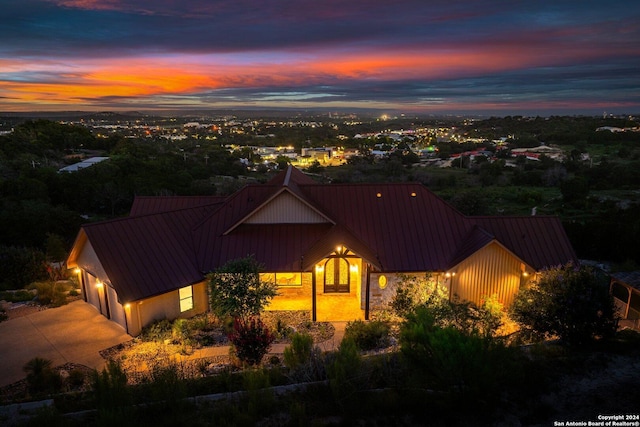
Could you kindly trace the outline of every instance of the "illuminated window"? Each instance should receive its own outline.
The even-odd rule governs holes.
[[[342,257],[335,257],[327,260],[324,266],[324,293],[350,293],[350,267],[348,261]]]
[[[265,282],[275,283],[279,287],[298,287],[302,286],[302,274],[299,272],[287,272],[283,273],[260,273],[260,281]]]
[[[180,289],[179,288],[180,308],[180,312],[184,312],[193,309],[194,305],[193,304],[193,299],[192,286],[188,286]]]

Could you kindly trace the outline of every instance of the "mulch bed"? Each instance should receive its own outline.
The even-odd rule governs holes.
[[[34,313],[48,309],[48,307],[39,304],[35,302],[29,302],[27,303],[5,303],[4,305],[6,312],[7,316],[7,320],[13,319],[26,316]]]
[[[194,377],[213,375],[234,367],[231,356],[227,355],[195,359],[180,358],[181,346],[170,342],[162,343],[146,342],[137,338],[100,351],[100,355],[106,360],[116,360],[123,363],[131,384],[145,381],[152,363],[160,363],[173,359],[180,360],[179,364],[183,375]],[[316,344],[331,339],[335,332],[334,326],[327,322],[311,322],[309,313],[304,311],[294,312],[265,312],[262,317],[263,322],[276,332],[276,343],[283,344],[289,343],[293,334],[297,332],[311,334]],[[69,363],[54,368],[66,380],[70,372],[77,369],[84,373],[85,380],[81,386],[71,386],[68,381],[64,381],[63,391],[83,391],[89,387],[92,369],[78,364]],[[27,400],[30,397],[26,378],[0,389],[0,402]],[[32,302],[17,304],[19,307],[8,308],[9,319],[25,316],[49,308]],[[209,340],[213,346],[230,345],[222,328],[214,328],[214,330],[203,332],[210,335]],[[265,364],[273,363],[274,354],[267,354],[264,361]],[[276,355],[279,362],[282,357]]]

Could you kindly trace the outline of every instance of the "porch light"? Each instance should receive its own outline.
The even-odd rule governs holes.
[[[125,303],[124,306],[125,309],[128,310],[132,307],[131,306],[130,303]]]
[[[81,272],[80,268],[75,268],[74,271],[75,274],[80,274]]]
[[[417,195],[417,193],[416,192],[412,192],[410,195],[412,196],[410,197],[416,197]]]
[[[523,271],[522,273],[523,277],[528,277],[529,273],[527,271]]]
[[[317,273],[320,273],[324,271],[324,266],[322,265],[316,265],[315,269]]]
[[[387,279],[385,275],[380,275],[378,279],[378,284],[380,288],[381,289],[385,289],[387,284]]]
[[[355,265],[350,265],[350,271],[353,273],[357,273],[358,271],[358,265],[357,265],[353,264]]]
[[[96,281],[96,288],[101,288],[103,287],[103,283],[98,281],[97,283]]]
[[[381,198],[382,196],[382,195],[379,191],[376,195],[377,198]]]

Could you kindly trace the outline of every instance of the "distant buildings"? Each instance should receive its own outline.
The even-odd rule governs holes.
[[[109,159],[109,157],[92,157],[87,159],[86,159],[68,166],[62,168],[58,170],[58,173],[66,173],[77,172],[78,170],[87,168],[92,166],[98,163],[105,161]]]

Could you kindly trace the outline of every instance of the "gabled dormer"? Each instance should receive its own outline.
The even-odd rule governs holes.
[[[309,201],[299,186],[315,182],[290,165],[287,170],[283,172],[268,183],[281,187],[270,197],[226,230],[223,234],[227,235],[239,226],[243,224],[328,224],[335,225],[335,221],[322,212]]]

